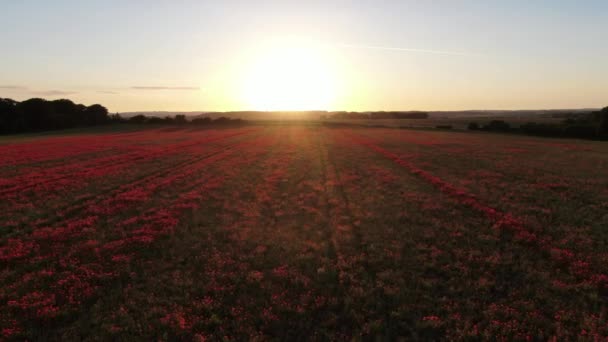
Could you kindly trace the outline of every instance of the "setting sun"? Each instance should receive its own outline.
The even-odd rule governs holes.
[[[327,53],[318,47],[301,44],[280,44],[266,49],[250,62],[244,74],[243,87],[243,100],[248,108],[259,110],[326,110],[335,105],[337,94],[337,76]]]

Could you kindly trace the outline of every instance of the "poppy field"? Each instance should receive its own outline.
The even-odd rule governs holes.
[[[0,340],[367,340],[430,339],[467,340],[595,340],[608,338],[608,144],[600,142],[535,138],[523,136],[374,128],[335,128],[313,125],[279,125],[213,129],[174,127],[127,132],[51,135],[0,144]]]

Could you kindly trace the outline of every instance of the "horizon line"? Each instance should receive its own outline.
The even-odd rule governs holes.
[[[350,112],[354,113],[377,112],[459,112],[510,112],[533,111],[585,111],[600,110],[604,107],[581,107],[577,108],[549,108],[527,109],[473,109],[451,110],[421,110],[417,109],[401,110],[323,110],[319,109],[311,110],[255,110],[251,109],[243,110],[229,110],[225,111],[219,110],[186,110],[182,111],[178,110],[141,110],[121,111],[117,111],[114,113],[195,113],[223,113],[246,112],[271,113],[298,112]]]

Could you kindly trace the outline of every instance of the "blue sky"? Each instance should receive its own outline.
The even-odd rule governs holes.
[[[431,110],[601,107],[608,103],[608,1],[213,1],[24,1],[3,2],[0,18],[1,61],[0,66],[0,97],[23,99],[31,97],[68,98],[87,104],[102,103],[112,111],[151,110],[225,110],[256,109],[242,99],[239,88],[250,61],[273,49],[272,41],[306,41],[330,60],[339,86],[336,97],[325,109],[370,110]],[[285,87],[300,91],[297,85],[286,82]]]

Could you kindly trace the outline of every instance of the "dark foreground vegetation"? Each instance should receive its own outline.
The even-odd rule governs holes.
[[[480,130],[498,132],[516,132],[531,135],[552,137],[576,138],[602,140],[608,140],[608,106],[601,110],[586,114],[580,114],[572,115],[559,123],[539,123],[531,122],[521,125],[517,128],[513,127],[508,123],[502,120],[494,120],[485,125],[481,125],[475,122],[471,122],[468,126],[468,130]]]

